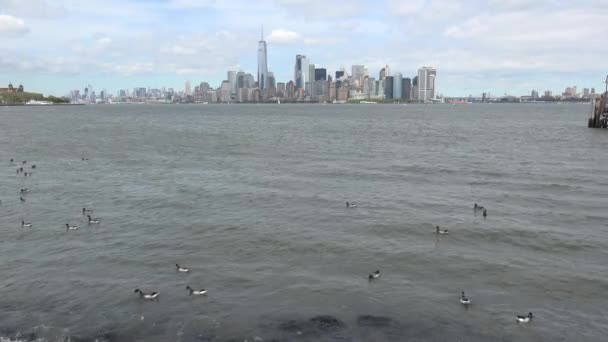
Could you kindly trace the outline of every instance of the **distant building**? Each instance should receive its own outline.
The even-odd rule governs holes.
[[[353,65],[352,68],[352,77],[354,85],[354,88],[358,90],[362,89],[365,76],[367,76],[367,70],[365,66],[363,65]]]
[[[0,88],[0,93],[23,93],[24,91],[24,89],[23,85],[19,85],[19,87],[15,89],[11,82],[8,86],[7,88]]]
[[[186,80],[185,87],[185,94],[188,95],[192,95],[192,93],[191,84],[189,80],[187,82]]]
[[[482,103],[483,103],[487,102],[488,98],[487,100],[487,93],[483,92],[485,93],[482,93]]]
[[[286,84],[286,91],[285,89],[286,94],[286,98],[290,99],[294,99],[295,97],[295,93],[296,89],[295,84],[293,81],[291,81]]]
[[[385,99],[393,99],[394,89],[394,78],[391,76],[386,76],[384,81],[385,83],[384,88],[385,92]]]
[[[590,89],[588,88],[584,88],[583,91],[583,97],[587,98],[590,97]]]
[[[412,86],[411,99],[415,101],[416,101],[420,100],[418,98],[418,76],[415,76],[412,81]]]
[[[386,80],[384,79],[388,76],[390,76],[390,69],[388,65],[385,66],[385,67],[380,70],[379,77],[380,80]]]
[[[418,96],[417,100],[422,102],[426,102],[431,99],[435,99],[435,89],[436,69],[429,67],[423,67],[418,70]]]
[[[534,101],[535,100],[539,98],[539,94],[536,90],[532,90],[531,93],[531,97]]]
[[[547,91],[544,92],[544,97],[552,97],[552,91],[547,90]]]
[[[307,81],[308,82],[312,84],[315,80],[315,69],[316,69],[314,64],[309,64],[309,69]],[[307,88],[308,93],[310,94],[311,92],[311,90]]]
[[[308,80],[308,76],[309,62],[305,55],[296,55],[296,61],[294,69],[294,82],[296,89],[300,89],[305,88],[305,85]]]
[[[411,79],[409,78],[403,78],[402,81],[402,98],[408,100],[412,99],[411,98]]]
[[[258,44],[258,72],[257,76],[258,82],[258,87],[263,91],[268,87],[267,80],[268,80],[267,57],[267,46],[263,36],[263,30],[261,38]]]
[[[403,78],[401,73],[396,73],[393,77],[393,99],[401,99],[402,97],[402,82]]]
[[[343,70],[339,70],[341,71],[336,71],[335,73],[335,77],[336,81],[340,79],[345,76],[345,71]]]
[[[231,93],[233,93],[235,94],[237,90],[237,76],[238,72],[236,71],[228,71],[227,74],[227,79],[230,83],[231,87]],[[203,91],[202,88],[201,91]]]
[[[325,81],[327,78],[327,72],[325,68],[316,68],[315,71],[315,81]]]

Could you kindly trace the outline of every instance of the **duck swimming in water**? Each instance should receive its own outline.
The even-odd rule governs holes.
[[[461,304],[466,305],[470,305],[471,303],[470,299],[467,297],[465,295],[464,290],[461,294],[460,300]]]
[[[65,224],[66,228],[66,230],[75,230],[79,229],[79,227],[74,225]]]
[[[176,270],[180,272],[187,273],[189,272],[189,268],[183,267],[182,267],[178,264],[176,264]]]
[[[186,287],[186,288],[189,292],[190,295],[204,295],[208,292],[207,291],[206,289],[197,290],[194,290],[189,286]]]
[[[30,192],[30,190],[26,188],[22,189],[20,189],[21,194],[22,193],[26,193]]]
[[[139,293],[140,297],[140,298],[145,299],[150,299],[148,300],[156,299],[158,298],[160,293],[158,292],[145,293],[143,292],[139,289],[135,289],[134,292],[135,293]]]
[[[20,197],[20,201],[22,202],[26,202],[26,200],[22,197]]]
[[[98,219],[94,219],[89,215],[87,215],[88,219],[88,223],[91,224],[99,224],[100,222],[100,220]]]
[[[349,208],[356,208],[357,206],[358,205],[354,202],[346,202],[346,207]]]
[[[448,231],[447,229],[445,230],[441,230],[439,226],[436,226],[436,234],[442,235],[446,235],[450,233]]]
[[[370,281],[375,279],[379,278],[381,274],[379,270],[374,271],[376,272],[371,273],[368,277],[368,278]]]
[[[479,206],[476,202],[474,205],[474,210],[476,211],[480,210],[484,210],[484,207],[483,206]]]
[[[487,210],[485,209],[483,209],[483,213],[482,214],[484,218],[487,217]]]
[[[27,223],[22,220],[21,225],[23,227],[32,227],[32,223]]]
[[[534,317],[532,313],[530,312],[527,316],[519,315],[517,315],[516,321],[519,323],[529,323],[533,318]]]

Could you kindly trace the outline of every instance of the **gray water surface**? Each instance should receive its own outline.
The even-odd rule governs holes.
[[[276,341],[602,341],[608,336],[608,277],[605,266],[608,259],[608,131],[586,129],[587,105],[538,105],[248,105],[168,106],[122,105],[110,106],[0,107],[0,336],[22,340],[77,341]],[[162,293],[158,302],[141,301],[133,292],[134,288]],[[102,224],[89,227],[81,212],[82,207],[93,207]],[[38,166],[31,177],[16,173],[22,159]],[[206,298],[188,296],[185,285],[210,290]],[[536,316],[530,325],[515,324],[515,315],[531,312]],[[474,303],[467,310],[457,300],[464,289]],[[473,202],[488,207],[488,218],[473,213]],[[378,268],[383,274],[377,281],[368,282],[367,275]],[[451,233],[438,238],[433,232],[437,224]],[[175,262],[192,268],[189,274],[177,273]],[[65,231],[65,223],[80,225],[79,231]],[[21,203],[19,188],[32,189]],[[346,209],[345,201],[357,201],[358,208]],[[20,228],[21,219],[33,223],[33,228]]]

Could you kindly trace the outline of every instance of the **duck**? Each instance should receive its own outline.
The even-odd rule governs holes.
[[[446,228],[446,230],[441,230],[439,226],[436,226],[436,234],[445,235],[449,234],[449,232]]]
[[[20,197],[20,201],[22,202],[26,202],[26,200],[22,197]]]
[[[480,210],[484,210],[484,207],[483,206],[479,206],[476,202],[474,205],[474,209],[475,211]]]
[[[356,208],[357,206],[358,205],[354,202],[346,202],[346,207],[349,208]]]
[[[186,286],[186,288],[189,292],[190,295],[204,295],[208,292],[207,291],[206,289],[197,290],[193,290],[190,286]]]
[[[32,227],[32,223],[27,223],[22,220],[21,225],[23,227]]]
[[[30,190],[26,188],[22,189],[20,189],[21,194],[22,193],[26,193],[30,192]]]
[[[371,273],[368,277],[368,278],[370,281],[375,279],[379,278],[381,274],[379,270],[374,271],[376,272]]]
[[[36,169],[36,165],[32,165],[31,167],[32,169]]]
[[[483,209],[483,213],[482,214],[484,218],[487,217],[487,210],[485,209]]]
[[[28,161],[23,161],[22,164],[26,164],[27,162]]]
[[[470,299],[467,297],[465,295],[464,290],[461,294],[460,300],[461,304],[466,305],[470,305],[471,303]]]
[[[99,224],[100,222],[100,220],[98,219],[94,219],[89,215],[87,215],[88,219],[88,223],[91,224]]]
[[[150,299],[148,300],[156,299],[159,297],[160,293],[158,292],[145,293],[143,292],[139,289],[135,289],[134,292],[135,293],[139,293],[140,297],[140,298],[145,299]]]
[[[13,157],[12,159],[11,157],[10,162],[13,163],[14,161]]]
[[[66,230],[75,230],[79,229],[79,227],[74,225],[65,224],[66,228]]]
[[[176,264],[176,267],[177,271],[181,272],[186,273],[190,271],[189,268],[183,267],[182,267],[178,264]]]
[[[534,317],[532,313],[530,312],[527,316],[521,315],[517,315],[516,321],[519,323],[529,323],[533,318]]]
[[[92,214],[94,210],[92,209],[82,208],[82,211],[83,215]]]

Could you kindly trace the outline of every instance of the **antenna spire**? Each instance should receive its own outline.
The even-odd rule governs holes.
[[[261,25],[261,41],[265,40],[264,39],[264,36],[263,25]]]

